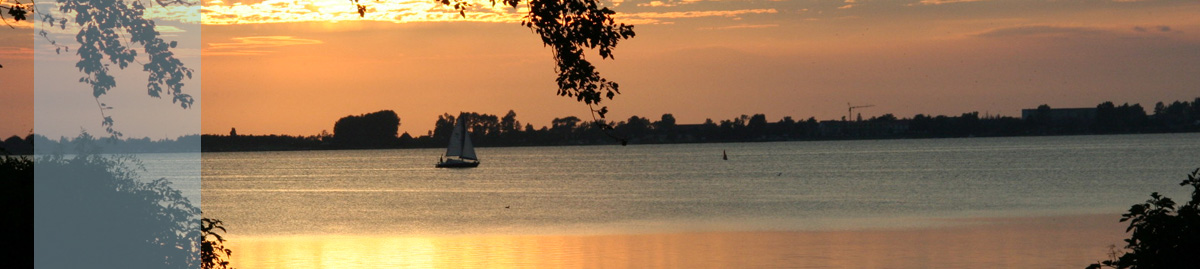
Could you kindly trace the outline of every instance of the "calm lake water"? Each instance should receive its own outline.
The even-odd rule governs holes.
[[[954,225],[949,219],[1030,217],[1121,212],[1157,191],[1171,197],[1185,197],[1187,189],[1177,186],[1187,173],[1200,166],[1200,134],[842,141],[557,147],[476,148],[483,164],[473,169],[434,169],[440,149],[203,153],[202,207],[206,216],[225,220],[232,238],[243,237],[242,251],[281,260],[242,262],[253,267],[297,267],[335,259],[327,256],[380,251],[380,246],[396,247],[393,243],[432,236],[622,235],[715,232],[791,231],[797,232],[924,228]],[[282,255],[289,249],[317,246],[327,250],[292,256]],[[330,243],[347,238],[359,238],[357,243]],[[339,244],[354,246],[327,254]],[[359,266],[385,258],[367,257]],[[270,256],[261,252],[264,247],[272,248]],[[721,160],[722,151],[728,152],[729,160]],[[384,250],[383,257],[399,255]]]

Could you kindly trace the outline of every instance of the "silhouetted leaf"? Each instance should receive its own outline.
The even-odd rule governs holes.
[[[18,21],[27,20],[26,16],[27,12],[23,6],[17,5],[13,5],[7,8],[9,8],[8,14],[13,17],[14,21]]]

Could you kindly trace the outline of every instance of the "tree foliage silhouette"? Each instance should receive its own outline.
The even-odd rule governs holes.
[[[34,216],[34,167],[34,160],[27,156],[14,156],[3,153],[0,157],[0,190],[3,194],[0,198],[5,206],[3,212],[10,218],[16,220],[6,225],[9,229],[19,231],[31,231],[35,228],[32,220]],[[17,250],[10,250],[8,255],[13,258],[25,259],[14,264],[25,264],[33,255],[33,251],[28,248],[17,248]],[[10,237],[9,242],[14,245],[25,243],[31,246],[35,243],[31,234],[22,233],[22,235]]]
[[[156,22],[145,17],[146,7],[139,1],[109,0],[56,0],[55,5],[60,17],[48,12],[39,12],[34,4],[22,4],[17,0],[5,7],[13,21],[28,20],[27,15],[32,12],[35,18],[44,28],[36,33],[54,46],[56,53],[71,52],[72,47],[60,43],[52,38],[46,28],[67,29],[68,23],[80,28],[73,39],[79,44],[74,49],[79,58],[74,67],[84,74],[78,81],[88,85],[100,111],[102,125],[107,133],[114,137],[119,137],[123,134],[113,127],[115,120],[104,112],[114,108],[101,101],[101,97],[118,86],[112,68],[125,69],[132,64],[139,64],[148,75],[146,89],[149,96],[159,99],[165,94],[171,97],[171,101],[186,109],[193,105],[194,99],[191,95],[183,92],[184,80],[192,78],[194,70],[185,66],[172,51],[179,44],[175,41],[166,42],[155,28]],[[154,0],[158,5],[193,5],[197,3],[181,0]]]
[[[394,111],[388,110],[375,112],[354,116],[347,116],[340,119],[335,123],[333,137],[335,142],[342,147],[351,148],[377,148],[394,146],[397,142],[397,134],[400,123],[400,119]]]
[[[206,269],[212,269],[216,268],[225,269],[232,269],[228,260],[232,255],[232,250],[224,246],[225,240],[219,233],[227,232],[221,220],[202,218],[200,228],[202,237],[200,258],[201,262],[201,268]]]
[[[1130,238],[1125,239],[1127,252],[1122,254],[1113,251],[1111,259],[1087,266],[1089,269],[1106,267],[1117,268],[1200,268],[1200,167],[1188,175],[1188,179],[1181,182],[1180,186],[1191,186],[1193,189],[1190,201],[1177,207],[1174,201],[1155,192],[1151,194],[1151,198],[1144,203],[1132,205],[1128,212],[1122,215],[1121,222],[1129,221],[1130,225],[1125,231],[1130,233]]]

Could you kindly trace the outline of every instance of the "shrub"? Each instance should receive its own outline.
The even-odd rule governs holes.
[[[1130,233],[1130,238],[1125,239],[1127,252],[1123,253],[1113,252],[1109,260],[1090,265],[1088,269],[1105,267],[1118,268],[1200,268],[1200,168],[1188,175],[1188,179],[1181,182],[1180,186],[1191,186],[1193,190],[1190,201],[1177,207],[1174,201],[1155,192],[1151,194],[1151,198],[1144,203],[1133,205],[1128,212],[1122,215],[1121,222],[1129,221],[1130,225],[1125,231]]]

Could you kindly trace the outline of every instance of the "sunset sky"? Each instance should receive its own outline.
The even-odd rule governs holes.
[[[764,113],[771,122],[782,117],[836,119],[846,115],[847,103],[875,106],[857,111],[867,117],[890,113],[906,118],[918,113],[956,115],[966,112],[1019,116],[1020,109],[1045,104],[1055,107],[1092,107],[1103,101],[1138,103],[1151,109],[1156,101],[1191,100],[1200,95],[1200,1],[881,1],[705,0],[659,1],[620,0],[602,2],[617,11],[617,21],[636,25],[637,36],[616,46],[615,60],[600,60],[594,52],[589,55],[603,76],[620,83],[622,94],[604,104],[610,108],[609,120],[622,121],[634,114],[656,120],[664,113],[673,113],[681,124],[733,118],[743,114]],[[370,1],[366,18],[361,18],[346,0],[298,0],[236,1],[210,0],[203,2],[200,44],[181,44],[198,48],[204,76],[190,85],[203,87],[199,110],[202,133],[228,133],[234,127],[242,134],[313,135],[329,129],[339,117],[388,109],[401,116],[401,131],[423,136],[440,114],[464,111],[502,115],[512,108],[522,122],[544,127],[554,118],[573,115],[590,120],[587,107],[571,98],[557,96],[551,51],[528,29],[517,24],[524,10],[495,7],[483,0],[463,18],[430,0]],[[170,132],[126,132],[135,137],[176,135]],[[195,29],[180,26],[181,36],[194,34]],[[197,54],[184,49],[185,61]],[[127,91],[144,96],[135,86]]]
[[[0,139],[6,139],[13,135],[26,136],[33,128],[33,100],[34,96],[33,85],[33,32],[23,27],[21,30],[5,29],[0,29],[0,65],[4,66],[0,70]]]
[[[1104,101],[1140,103],[1149,108],[1157,101],[1191,100],[1200,94],[1200,3],[1193,1],[792,1],[724,0],[647,1],[604,1],[618,12],[618,21],[636,25],[637,37],[618,44],[615,61],[592,56],[603,76],[621,83],[622,94],[608,102],[611,120],[624,120],[633,114],[657,120],[663,113],[673,113],[681,124],[726,119],[744,114],[765,113],[772,122],[782,117],[837,119],[846,114],[847,103],[876,105],[862,111],[864,117],[889,113],[908,118],[917,113],[955,115],[965,112],[1019,116],[1019,110],[1045,103],[1055,107],[1090,107]],[[226,133],[235,126],[240,133],[312,135],[328,129],[342,116],[391,109],[401,115],[402,130],[417,135],[426,134],[439,114],[469,111],[502,115],[512,108],[522,121],[541,128],[553,118],[574,115],[589,119],[586,106],[556,95],[551,51],[541,45],[538,37],[517,23],[523,13],[503,8],[476,8],[464,18],[426,0],[390,1],[386,4],[372,2],[364,20],[343,0],[205,1],[202,51],[204,68],[203,133]]]

